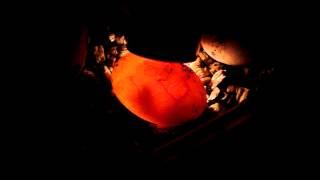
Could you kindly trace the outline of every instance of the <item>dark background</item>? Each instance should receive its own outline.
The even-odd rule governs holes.
[[[308,119],[307,114],[300,119],[298,115],[301,106],[295,92],[295,84],[292,77],[296,77],[296,68],[292,70],[290,64],[297,61],[292,42],[291,31],[298,23],[290,8],[276,4],[251,4],[214,2],[210,4],[203,2],[186,2],[182,4],[174,4],[166,2],[133,3],[125,1],[118,1],[101,4],[82,3],[59,5],[47,5],[37,10],[35,14],[25,17],[24,30],[17,33],[17,37],[28,36],[21,44],[22,49],[21,54],[29,54],[28,59],[23,56],[21,65],[27,64],[32,66],[30,75],[22,76],[28,79],[17,85],[28,88],[17,93],[22,100],[22,110],[29,120],[15,126],[21,134],[15,134],[19,147],[14,149],[12,164],[26,170],[30,173],[41,171],[48,175],[67,173],[72,176],[78,176],[96,174],[115,174],[114,170],[125,172],[134,171],[139,174],[144,174],[144,169],[153,172],[176,172],[193,173],[218,172],[222,170],[235,171],[239,170],[244,173],[256,171],[266,174],[286,171],[282,167],[296,168],[299,160],[306,160],[305,153],[293,155],[290,152],[297,152],[297,146],[307,147],[308,138],[303,138],[306,131],[300,122]],[[265,88],[254,107],[254,115],[250,122],[238,130],[222,135],[195,150],[188,151],[188,146],[174,151],[181,158],[170,160],[155,157],[149,154],[154,138],[159,142],[160,138],[141,121],[127,121],[135,117],[121,108],[116,116],[108,116],[97,108],[87,107],[85,92],[79,89],[72,62],[74,52],[83,28],[88,28],[90,34],[100,34],[109,26],[117,30],[133,34],[140,34],[150,27],[161,41],[160,45],[165,46],[168,42],[173,47],[184,49],[188,43],[175,42],[173,36],[177,35],[181,40],[189,34],[212,32],[231,35],[240,39],[255,52],[262,64],[271,64],[278,68],[274,77]]]

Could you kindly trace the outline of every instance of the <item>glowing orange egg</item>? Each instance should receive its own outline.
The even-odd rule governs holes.
[[[202,114],[206,107],[206,95],[205,90],[200,80],[192,70],[186,66],[180,63],[157,61],[146,58],[129,53],[119,60],[112,73],[112,82],[113,90],[116,96],[124,106],[136,115],[145,120],[154,124],[160,128],[172,127],[197,118]]]

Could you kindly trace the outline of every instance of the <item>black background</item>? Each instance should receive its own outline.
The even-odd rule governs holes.
[[[103,175],[118,174],[113,170],[119,170],[123,172],[134,171],[139,174],[143,174],[150,169],[156,172],[174,172],[193,173],[218,172],[223,169],[233,172],[239,170],[243,173],[250,173],[256,171],[267,174],[286,171],[282,167],[296,168],[301,166],[298,161],[308,159],[305,152],[297,152],[298,147],[308,147],[307,143],[311,138],[305,138],[306,132],[313,132],[305,122],[309,119],[308,114],[299,115],[302,109],[300,102],[302,91],[296,92],[296,81],[300,76],[296,74],[298,66],[293,69],[292,65],[301,60],[296,53],[298,48],[293,44],[301,38],[301,33],[292,35],[295,28],[300,25],[299,20],[293,13],[294,9],[278,4],[252,4],[211,2],[188,2],[174,4],[166,2],[134,3],[123,1],[100,4],[82,2],[70,4],[48,4],[36,9],[35,13],[26,16],[20,15],[23,20],[23,28],[17,26],[15,36],[19,39],[18,43],[21,48],[22,60],[17,69],[22,73],[23,77],[19,74],[15,84],[19,89],[23,86],[23,90],[15,92],[15,98],[19,99],[19,110],[25,118],[17,117],[14,121],[14,130],[7,135],[14,138],[9,143],[19,146],[10,146],[13,154],[9,164],[32,174],[42,171],[48,176],[66,173],[71,176],[94,175]],[[82,92],[77,91],[70,62],[73,50],[83,25],[90,27],[91,31],[100,31],[106,24],[131,33],[140,31],[134,28],[136,19],[143,29],[147,23],[157,27],[155,33],[164,39],[170,39],[167,28],[172,29],[177,33],[187,34],[197,32],[216,31],[220,33],[229,33],[239,38],[243,38],[265,63],[273,63],[278,69],[275,78],[269,85],[261,99],[254,124],[239,135],[239,140],[223,140],[212,147],[221,146],[212,152],[212,148],[205,149],[199,153],[192,153],[179,161],[166,163],[137,152],[133,149],[130,134],[127,133],[131,126],[121,121],[119,117],[110,117],[102,121],[103,114],[86,111],[77,97]],[[137,123],[133,126],[139,127],[144,125]],[[150,18],[158,20],[150,22]],[[28,74],[23,66],[28,68]],[[25,78],[21,83],[20,77]],[[130,14],[133,9],[135,15]],[[201,24],[206,24],[203,28]]]

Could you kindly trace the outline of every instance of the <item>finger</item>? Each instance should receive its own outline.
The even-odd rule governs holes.
[[[212,78],[214,80],[218,79],[219,77],[223,75],[222,72],[223,71],[219,71],[216,73],[215,74]]]
[[[222,82],[222,80],[227,76],[224,75],[219,76],[217,79],[212,79],[211,82],[211,88],[213,88],[217,86],[218,86],[218,84]]]
[[[214,79],[218,78],[223,72],[223,70],[218,70],[213,76]]]
[[[217,82],[220,83],[226,76],[225,75],[221,75],[221,76],[217,78]]]
[[[214,79],[218,77],[220,73],[220,71],[218,71],[214,73],[212,78],[214,78]]]

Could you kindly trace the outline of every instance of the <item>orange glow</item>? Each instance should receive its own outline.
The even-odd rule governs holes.
[[[186,66],[180,63],[165,62],[152,60],[130,53],[129,53],[119,60],[112,73],[112,84],[114,93],[123,105],[136,115],[143,119],[156,125],[160,128],[172,127],[197,118],[202,114],[206,107],[206,95],[205,90],[200,80],[194,72]]]

